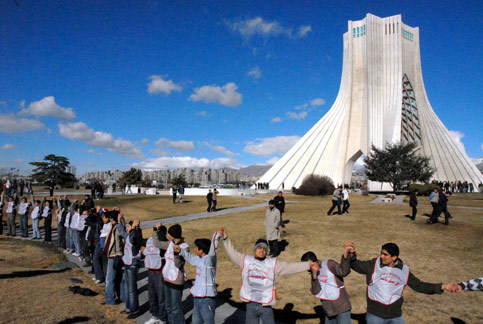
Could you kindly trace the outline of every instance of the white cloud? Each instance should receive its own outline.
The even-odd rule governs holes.
[[[327,102],[322,98],[317,98],[310,101],[311,106],[320,106],[325,104]]]
[[[178,141],[172,141],[166,138],[161,138],[157,141],[156,141],[155,145],[161,148],[166,147],[171,148],[182,151],[190,151],[194,149],[194,143],[191,141],[186,141],[182,140]]]
[[[202,101],[206,103],[219,103],[219,104],[231,107],[235,107],[241,104],[242,100],[242,94],[235,92],[238,88],[235,83],[231,82],[221,87],[215,85],[207,86],[203,86],[199,88],[194,88],[194,93],[190,95],[190,101]]]
[[[303,104],[298,106],[295,106],[294,109],[298,110],[303,109],[308,107],[308,103]]]
[[[17,146],[13,144],[4,144],[4,145],[0,147],[0,149],[6,150],[13,149],[17,148]]]
[[[256,18],[242,20],[237,22],[227,22],[227,25],[234,31],[239,33],[246,38],[250,38],[250,37],[255,35],[259,35],[263,37],[274,37],[282,35],[292,38],[301,38],[306,37],[307,33],[311,31],[311,26],[307,25],[299,27],[294,34],[293,28],[287,27],[282,26],[279,22],[275,21],[270,22],[266,20],[261,17],[254,17]]]
[[[204,158],[199,159],[187,156],[180,157],[168,157],[150,158],[132,165],[134,167],[144,169],[176,168],[210,168],[215,169],[224,168],[228,167],[237,169],[244,166],[237,161],[237,160],[229,158],[219,158],[211,160]]]
[[[23,115],[44,116],[49,116],[57,118],[64,121],[70,121],[74,119],[76,115],[72,108],[64,108],[56,104],[54,96],[49,96],[37,101],[31,103],[26,109],[22,109],[19,113],[19,115]]]
[[[215,151],[228,156],[231,157],[232,157],[239,154],[232,152],[226,149],[225,147],[217,145],[212,145],[209,143],[205,141],[204,141],[200,143],[206,146]]]
[[[256,139],[255,141],[247,143],[248,145],[245,146],[244,151],[251,154],[259,156],[272,156],[277,153],[281,155],[285,154],[300,138],[299,136],[295,135],[293,136],[280,136],[269,138]]]
[[[13,115],[0,115],[0,133],[8,133],[8,134],[12,133],[32,131],[45,129],[45,125],[37,120],[21,118]]]
[[[465,152],[465,148],[463,142],[461,141],[464,136],[465,136],[462,132],[458,131],[449,130],[450,135],[459,147]]]
[[[257,66],[248,71],[247,76],[253,77],[255,79],[259,79],[262,75],[262,74],[259,67]]]
[[[208,117],[209,116],[207,112],[208,111],[201,111],[197,113],[199,115],[204,117]]]
[[[302,120],[302,119],[306,118],[306,117],[308,113],[305,111],[303,111],[299,113],[298,114],[294,112],[287,112],[286,114],[289,118],[298,120]]]
[[[153,75],[148,78],[152,80],[148,83],[148,90],[147,90],[149,94],[157,94],[162,92],[166,95],[170,95],[172,91],[181,91],[182,87],[176,84],[171,80],[164,80],[162,76],[158,75]]]
[[[23,159],[17,159],[13,161],[14,163],[18,164],[23,163]]]
[[[114,139],[111,134],[99,131],[96,131],[89,127],[84,122],[79,122],[75,123],[64,124],[60,123],[58,125],[60,135],[69,139],[81,141],[93,146],[106,148],[110,151],[134,158],[143,158],[144,156],[140,149],[139,149],[130,141],[120,138]]]
[[[145,138],[144,137],[141,141],[142,144],[145,144],[149,142],[149,139]]]
[[[94,154],[97,152],[93,149],[90,149],[86,152],[89,154]]]
[[[171,152],[159,149],[154,149],[150,151],[152,152],[152,153],[158,156],[163,157],[171,155],[174,155]]]
[[[283,120],[279,117],[276,117],[272,118],[270,122],[273,123],[283,122],[281,121]]]
[[[312,31],[312,29],[310,25],[303,25],[298,28],[297,36],[300,38],[301,38],[305,37],[308,33]]]
[[[276,156],[273,157],[265,162],[266,165],[274,165],[280,158]]]

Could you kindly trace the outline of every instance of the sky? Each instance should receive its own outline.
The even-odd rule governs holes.
[[[48,153],[68,157],[80,177],[86,171],[136,168],[151,169],[186,167],[237,168],[254,164],[273,164],[329,110],[337,95],[342,68],[342,36],[347,30],[347,21],[363,19],[368,12],[380,17],[400,14],[407,25],[420,28],[421,57],[425,86],[432,108],[471,158],[483,157],[483,109],[481,101],[483,37],[481,31],[483,20],[483,1],[477,1],[228,1],[107,0],[99,1],[63,1],[5,0],[0,3],[0,170],[18,169],[21,174],[30,174],[30,161],[41,161]]]

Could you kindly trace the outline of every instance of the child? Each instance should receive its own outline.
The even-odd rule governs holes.
[[[194,307],[192,324],[214,324],[216,300],[216,294],[217,294],[215,282],[217,257],[217,249],[219,241],[222,236],[222,229],[220,228],[214,233],[211,241],[204,238],[196,239],[194,243],[196,247],[195,250],[196,256],[182,249],[177,245],[174,246],[173,250],[180,253],[180,255],[192,265],[196,267],[196,278],[193,286],[190,291],[194,298]]]
[[[165,257],[166,263],[162,270],[162,272],[165,282],[166,308],[168,315],[169,323],[184,324],[185,322],[182,306],[182,295],[186,274],[184,270],[184,266],[185,262],[184,258],[173,250],[174,245],[178,245],[181,249],[185,249],[189,250],[189,245],[184,242],[184,238],[182,236],[182,228],[178,223],[169,227],[167,237],[169,241],[167,242],[161,242],[158,238],[157,233],[153,233],[153,244],[158,248],[166,250]],[[162,224],[158,223],[155,227],[159,230]]]
[[[135,318],[140,314],[139,309],[139,302],[137,288],[137,278],[141,254],[141,250],[143,238],[139,220],[134,220],[131,225],[127,225],[126,230],[128,234],[125,239],[124,252],[122,259],[124,263],[124,275],[126,296],[125,305],[125,312],[130,314],[127,318]]]
[[[301,261],[308,261],[310,265],[311,283],[311,293],[322,301],[322,306],[326,315],[325,324],[351,324],[351,305],[347,291],[344,285],[343,277],[346,277],[350,272],[350,257],[347,255],[352,251],[352,247],[347,246],[341,260],[340,264],[331,259],[322,261],[318,260],[314,252],[307,252],[301,257]]]
[[[7,211],[6,209],[7,217],[7,227],[8,229],[7,236],[16,236],[16,226],[15,222],[16,212],[17,205],[15,200],[14,197],[9,197],[9,200],[7,204]]]
[[[146,247],[143,252],[145,256],[145,266],[148,271],[148,293],[151,317],[151,318],[143,324],[152,324],[167,323],[168,319],[165,304],[164,282],[162,272],[162,268],[165,264],[164,255],[166,251],[158,248],[154,245],[152,236],[146,243]],[[161,226],[158,231],[156,227],[153,229],[157,236],[159,241],[166,242],[169,240],[166,238],[167,230],[166,226]]]
[[[27,198],[23,197],[25,198],[22,198],[21,202],[18,208],[18,213],[20,216],[20,228],[22,235],[22,237],[28,237],[28,212],[32,204],[29,202],[27,202]]]
[[[33,226],[33,240],[40,239],[41,239],[41,236],[39,226],[41,209],[41,204],[40,200],[36,200],[35,202],[35,206],[31,214],[31,216],[33,223],[32,228]]]

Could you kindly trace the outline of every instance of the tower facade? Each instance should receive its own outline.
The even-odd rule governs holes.
[[[369,154],[371,145],[382,149],[387,143],[408,142],[416,142],[421,154],[429,157],[436,171],[433,178],[443,181],[471,181],[476,189],[483,180],[483,176],[466,154],[453,139],[447,129],[435,114],[429,102],[424,86],[421,65],[418,27],[411,27],[403,23],[400,15],[383,18],[369,14],[361,21],[348,21],[348,31],[343,36],[343,64],[341,82],[337,97],[332,107],[276,164],[263,175],[259,182],[268,183],[271,189],[299,187],[307,174],[327,175],[337,184],[350,183],[353,165],[360,156]],[[369,181],[368,186],[370,191],[390,190],[390,185]]]

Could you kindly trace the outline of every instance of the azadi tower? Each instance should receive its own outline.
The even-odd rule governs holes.
[[[271,189],[299,187],[307,174],[327,175],[337,184],[350,183],[354,162],[362,155],[367,155],[370,151],[371,145],[381,148],[387,143],[406,142],[416,142],[419,147],[419,153],[429,157],[436,170],[434,178],[443,181],[471,181],[476,189],[483,180],[483,176],[466,154],[456,143],[433,110],[428,99],[424,85],[421,65],[418,27],[411,27],[404,24],[400,15],[383,18],[368,14],[365,18],[359,21],[348,21],[348,31],[343,36],[344,47],[342,77],[338,95],[333,105],[323,118],[304,135],[273,167],[266,172],[258,182],[268,183]],[[390,190],[390,185],[369,181],[368,189],[372,191]]]

